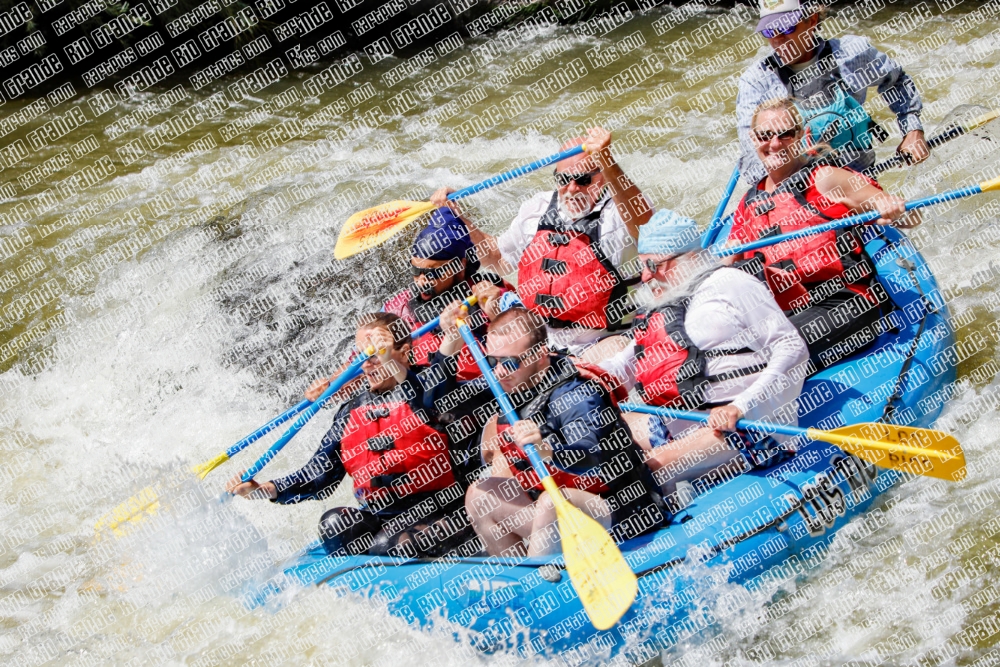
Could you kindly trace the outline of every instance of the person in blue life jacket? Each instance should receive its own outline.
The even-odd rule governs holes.
[[[554,507],[522,449],[527,442],[535,445],[568,501],[602,524],[619,542],[648,532],[669,522],[670,516],[616,403],[625,395],[614,388],[612,379],[597,368],[548,351],[544,320],[522,307],[512,307],[491,320],[487,336],[487,359],[521,419],[511,426],[493,410],[484,419],[481,450],[484,465],[490,467],[493,475],[468,487],[465,503],[470,518],[489,555],[536,556],[557,553],[561,548]],[[463,344],[456,325],[460,305],[454,302],[441,317],[446,334],[439,355],[457,355]]]
[[[755,29],[768,41],[773,53],[746,70],[739,79],[737,99],[737,128],[741,151],[738,167],[744,181],[754,184],[766,176],[766,170],[757,155],[751,129],[751,120],[758,105],[772,98],[793,97],[807,125],[807,144],[827,143],[839,153],[839,165],[862,172],[876,161],[871,139],[884,140],[888,136],[870,117],[863,108],[868,88],[875,86],[891,110],[895,113],[902,140],[896,151],[910,163],[922,162],[929,154],[920,118],[922,103],[913,81],[894,60],[876,49],[864,37],[849,35],[827,40],[816,34],[827,11],[825,3],[794,0],[760,0],[760,19]]]
[[[411,248],[410,267],[413,278],[411,285],[386,300],[381,310],[399,315],[413,330],[438,317],[445,306],[456,300],[460,301],[474,294],[480,299],[470,310],[469,318],[475,334],[481,338],[485,335],[486,321],[490,314],[496,314],[496,300],[502,293],[513,289],[494,272],[482,269],[466,226],[446,205],[433,211],[427,226],[419,231]],[[435,330],[414,341],[412,353],[415,365],[424,365],[440,344],[441,333]],[[467,380],[480,374],[471,355],[461,359],[460,378]]]
[[[467,216],[459,216],[467,226],[484,265],[507,277],[516,273],[517,292],[525,307],[545,319],[550,343],[574,354],[596,357],[603,355],[602,340],[625,328],[633,307],[627,296],[632,281],[625,268],[634,257],[638,230],[652,215],[651,203],[625,174],[611,152],[612,133],[600,127],[588,129],[588,135],[566,141],[563,150],[585,143],[586,151],[556,163],[553,174],[555,189],[540,192],[524,202],[507,230],[495,237],[478,228]],[[447,197],[451,188],[440,188],[429,199],[434,205],[456,207]]]
[[[700,232],[695,221],[669,210],[659,210],[640,231],[638,248],[644,286],[636,293],[642,305],[629,333],[629,344],[618,354],[599,365],[618,379],[625,389],[635,389],[646,404],[689,410],[710,410],[708,425],[635,413],[625,414],[637,442],[647,450],[647,463],[664,495],[674,501],[678,482],[692,482],[697,490],[751,469],[768,468],[786,460],[795,452],[784,437],[737,432],[734,425],[742,418],[796,425],[797,401],[807,370],[808,354],[806,344],[764,283],[748,273],[727,265],[700,248]]]
[[[293,504],[307,500],[321,500],[331,495],[347,474],[352,477],[354,494],[361,507],[336,507],[322,514],[318,531],[328,553],[335,555],[358,555],[437,556],[454,550],[469,555],[482,549],[473,536],[463,505],[463,487],[457,483],[450,459],[448,441],[433,409],[434,391],[426,391],[410,362],[411,341],[407,325],[395,314],[375,313],[363,318],[355,336],[358,349],[374,347],[377,352],[363,363],[362,369],[367,386],[338,408],[334,421],[317,451],[302,469],[278,479],[262,482],[241,480],[242,472],[230,480],[225,489],[236,496],[266,498],[281,504]]]

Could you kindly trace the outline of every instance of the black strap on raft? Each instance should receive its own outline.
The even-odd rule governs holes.
[[[886,248],[892,248],[898,256],[897,264],[905,270],[913,285],[920,297],[920,301],[924,305],[922,317],[916,333],[896,379],[894,390],[887,400],[879,422],[891,422],[897,410],[904,391],[903,380],[911,367],[923,333],[930,315],[937,313],[938,309],[923,291],[915,272],[916,265],[903,255],[896,244],[892,242],[880,231],[879,236],[886,244]]]

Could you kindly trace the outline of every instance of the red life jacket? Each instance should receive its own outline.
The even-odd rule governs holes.
[[[455,483],[445,435],[428,424],[423,409],[416,412],[405,399],[380,403],[362,403],[351,410],[341,438],[341,457],[346,470],[353,479],[356,497],[364,501],[384,497],[392,491],[399,499],[409,494],[435,491],[449,487]]]
[[[631,281],[626,281],[602,251],[600,241],[601,208],[572,223],[565,223],[558,214],[558,191],[539,221],[535,235],[522,254],[518,264],[518,295],[525,307],[545,318],[553,328],[578,327],[600,330],[622,329],[622,319],[634,310],[625,300]]]
[[[636,316],[633,326],[636,365],[635,370],[636,388],[646,403],[651,405],[698,409],[706,406],[706,395],[710,384],[756,373],[765,369],[767,364],[758,364],[713,376],[707,375],[707,360],[714,357],[753,353],[751,349],[728,350],[724,349],[702,350],[693,343],[686,333],[684,325],[689,299],[685,299],[677,303],[671,303]]]
[[[808,295],[790,298],[789,294],[802,294],[801,289],[795,290],[794,285],[814,286],[838,277],[848,289],[864,296],[872,303],[878,303],[869,290],[875,269],[853,227],[816,234],[766,247],[736,256],[737,260],[749,261],[756,257],[761,259],[768,283],[780,305],[786,310],[808,306]],[[789,178],[771,193],[764,191],[765,178],[742,199],[735,213],[731,237],[745,243],[822,224],[851,215],[852,211],[846,205],[826,200],[815,185],[815,171],[821,165],[813,163]],[[879,187],[877,183],[863,174],[857,174],[873,185]]]
[[[426,366],[430,364],[430,356],[440,348],[444,336],[438,328],[413,340],[411,351],[413,365]],[[426,323],[416,319],[409,305],[413,298],[411,290],[403,290],[384,303],[383,311],[395,314],[405,321],[414,331]],[[466,346],[457,356],[458,368],[456,378],[461,381],[467,381],[479,377],[481,373],[471,353]],[[485,313],[476,305],[471,308],[467,320],[474,333],[480,337],[485,333],[486,324]],[[464,296],[472,295],[471,284],[468,290],[463,290]]]
[[[496,439],[497,446],[508,463],[511,474],[526,492],[541,492],[543,488],[540,480],[523,449],[515,443],[509,435],[510,425],[501,423],[495,417],[486,424],[483,435],[483,440]],[[627,392],[617,378],[598,366],[577,360],[572,363],[576,370],[576,374],[570,376],[537,395],[523,410],[526,419],[540,412],[547,403],[550,396],[559,386],[577,377],[595,382],[609,397],[613,407],[616,411],[619,401],[627,399]],[[566,471],[547,463],[547,468],[557,485],[562,488],[576,488],[596,494],[606,493],[610,490],[607,484],[598,476],[585,476]]]

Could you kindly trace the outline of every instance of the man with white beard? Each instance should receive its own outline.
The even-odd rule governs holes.
[[[634,306],[628,294],[630,284],[622,267],[635,257],[635,244],[639,230],[652,216],[651,204],[624,173],[610,152],[611,133],[601,128],[591,128],[587,137],[569,140],[562,150],[584,143],[587,151],[557,163],[554,174],[557,190],[541,192],[523,204],[509,229],[496,238],[478,229],[471,221],[462,216],[484,267],[493,268],[499,275],[510,276],[516,267],[517,293],[524,306],[545,319],[550,345],[576,354],[615,332],[625,330]],[[456,206],[446,197],[453,190],[442,187],[430,199],[435,206]]]
[[[695,488],[719,479],[722,469],[729,475],[756,468],[769,467],[787,459],[793,453],[783,437],[735,432],[736,422],[742,418],[797,425],[797,399],[807,373],[808,351],[805,342],[774,300],[767,286],[742,270],[723,266],[708,253],[700,250],[699,233],[694,221],[662,209],[640,230],[638,244],[644,286],[636,297],[649,308],[635,318],[630,334],[634,342],[600,365],[630,388],[635,387],[646,404],[690,410],[710,409],[709,426],[692,428],[692,423],[630,413],[629,422],[637,441],[649,447],[647,463],[666,496],[673,496],[675,482],[695,480]]]

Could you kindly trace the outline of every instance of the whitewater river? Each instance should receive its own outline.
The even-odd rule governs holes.
[[[470,657],[445,629],[419,634],[375,606],[325,590],[298,591],[281,611],[245,611],[234,596],[242,580],[283,560],[314,538],[320,502],[288,507],[243,500],[217,502],[224,480],[241,468],[232,461],[199,482],[188,471],[294,403],[312,378],[331,371],[345,355],[355,319],[406,283],[407,233],[364,256],[337,263],[331,256],[339,227],[352,211],[392,199],[422,198],[441,185],[459,187],[556,151],[562,140],[595,121],[613,130],[619,161],[657,205],[677,209],[706,223],[733,167],[735,79],[762,46],[748,21],[675,64],[669,45],[705,26],[718,15],[695,12],[670,27],[659,14],[644,15],[601,37],[554,26],[496,48],[487,64],[484,38],[465,43],[398,85],[391,78],[398,59],[370,65],[345,84],[314,97],[304,82],[319,69],[299,72],[236,105],[218,104],[225,80],[196,92],[159,89],[95,116],[83,97],[87,123],[0,174],[5,182],[39,177],[31,170],[68,148],[104,180],[65,199],[40,195],[69,171],[46,175],[4,204],[0,379],[0,660],[3,664],[342,665],[513,664],[509,655]],[[1000,491],[994,481],[1000,432],[996,402],[1000,352],[989,327],[1000,312],[1000,240],[993,222],[997,195],[983,195],[931,213],[915,236],[949,299],[959,338],[978,351],[959,365],[960,382],[940,424],[960,438],[970,464],[970,477],[957,485],[918,477],[878,502],[879,530],[831,556],[820,569],[770,600],[756,600],[727,622],[724,639],[699,652],[693,644],[663,656],[664,664],[751,664],[744,651],[765,640],[780,650],[770,664],[839,664],[866,657],[871,664],[972,664],[997,641]],[[959,105],[997,105],[998,37],[995,18],[983,24],[958,20],[981,3],[963,2],[944,16],[937,15],[900,35],[876,27],[909,8],[891,5],[854,29],[903,60],[925,97],[924,123],[933,130]],[[915,170],[885,175],[885,185],[913,196],[996,175],[1000,157],[995,133],[956,140]],[[470,214],[498,232],[531,193],[551,187],[549,169],[466,199]],[[94,523],[151,484],[163,503],[156,514],[126,538],[95,540]],[[197,102],[205,110],[202,122],[142,157],[117,150]],[[297,469],[313,451],[333,414],[325,410],[298,435],[261,477],[266,479]],[[559,69],[576,74],[567,86],[534,103],[530,86]],[[908,541],[906,531],[939,514],[943,528],[930,542]],[[629,66],[644,80],[610,97],[606,82]],[[446,65],[466,75],[446,89],[424,77]],[[3,141],[22,137],[72,106],[66,103],[25,125]],[[899,133],[882,103],[874,113],[894,134],[879,155],[889,155]],[[244,464],[262,453],[269,439],[242,454]],[[344,487],[325,506],[351,502]],[[406,86],[415,91],[412,101],[394,97]],[[24,108],[20,101],[5,104],[3,114]],[[863,583],[882,580],[877,597]]]

